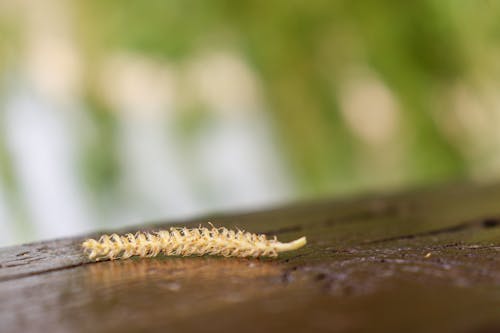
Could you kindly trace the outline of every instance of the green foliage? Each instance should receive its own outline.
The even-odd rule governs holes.
[[[99,203],[103,199],[109,198],[109,194],[116,189],[120,175],[120,170],[117,159],[117,153],[115,121],[114,114],[101,103],[92,97],[87,99],[88,105],[88,113],[91,123],[94,128],[90,137],[86,140],[82,150],[81,161],[83,178],[93,192],[95,201]],[[106,206],[102,201],[101,206]]]
[[[479,62],[467,48],[476,36],[465,31],[470,28],[479,34],[488,33],[498,38],[498,24],[489,32],[489,25],[482,23],[484,29],[474,27],[485,17],[494,22],[488,3],[467,4],[448,1],[429,0],[416,2],[378,1],[353,2],[349,1],[243,1],[237,2],[221,1],[92,1],[80,2],[82,30],[92,52],[103,53],[113,49],[129,49],[181,62],[199,49],[226,46],[240,50],[261,78],[272,119],[290,163],[305,191],[309,193],[330,192],[352,188],[360,176],[356,166],[360,145],[346,124],[339,110],[337,87],[345,77],[344,68],[359,64],[372,68],[392,91],[401,107],[403,127],[398,140],[404,143],[404,156],[407,181],[419,183],[461,177],[466,174],[467,165],[458,147],[447,139],[435,121],[436,111],[433,101],[440,87],[468,77],[471,62]],[[465,28],[459,19],[470,19]]]

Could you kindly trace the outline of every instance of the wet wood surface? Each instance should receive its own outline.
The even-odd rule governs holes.
[[[280,240],[286,241],[306,235],[309,244],[298,251],[285,254],[276,259],[248,259],[203,257],[136,259],[90,263],[82,254],[80,244],[87,236],[37,243],[0,249],[0,332],[157,332],[226,331],[241,332],[272,331],[383,332],[500,332],[500,186],[461,185],[384,196],[376,195],[353,199],[309,202],[259,212],[217,215],[177,224],[193,226],[209,221],[221,226],[242,228],[254,232],[277,235]],[[129,230],[157,230],[166,224],[140,226]]]

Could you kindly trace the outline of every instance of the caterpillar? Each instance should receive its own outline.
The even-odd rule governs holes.
[[[173,227],[168,230],[162,230],[155,232],[138,232],[134,234],[130,233],[123,235],[114,234],[101,236],[98,240],[88,239],[82,243],[82,248],[89,259],[94,261],[124,259],[134,256],[145,257],[154,257],[160,254],[168,256],[215,255],[227,257],[277,257],[278,253],[295,250],[304,246],[307,242],[305,237],[286,243],[279,242],[276,237],[269,239],[264,234],[255,234],[240,230],[234,231],[223,227],[217,228],[211,224],[211,228],[202,227],[194,228],[184,228]]]

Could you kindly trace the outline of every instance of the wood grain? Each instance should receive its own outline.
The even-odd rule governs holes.
[[[280,240],[286,241],[305,235],[309,242],[304,249],[274,259],[244,259],[207,257],[136,259],[90,264],[82,254],[80,245],[85,236],[0,249],[0,319],[2,332],[71,332],[208,331],[275,331],[279,330],[345,332],[500,332],[500,186],[455,185],[392,195],[377,195],[341,200],[321,200],[257,212],[216,215],[177,224],[193,226],[209,221],[227,227],[237,226],[253,232],[277,235]],[[155,230],[167,223],[144,225],[132,230]]]

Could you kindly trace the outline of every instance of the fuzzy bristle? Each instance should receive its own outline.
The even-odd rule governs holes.
[[[227,257],[276,257],[278,253],[298,249],[306,244],[305,236],[289,243],[281,243],[275,238],[267,239],[266,235],[259,235],[239,230],[235,231],[224,228],[217,228],[212,226],[212,228],[201,227],[192,229],[186,228],[173,228],[152,233],[140,232],[133,234],[120,235],[114,234],[101,236],[99,240],[89,239],[83,242],[82,246],[89,259],[98,261],[107,259],[111,260],[128,258],[133,256],[148,257],[154,257],[161,253],[168,256],[215,255]]]

